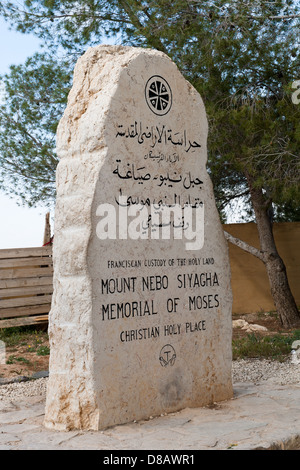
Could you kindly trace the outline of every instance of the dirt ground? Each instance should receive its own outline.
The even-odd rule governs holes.
[[[46,334],[37,337],[33,335],[17,345],[6,347],[6,364],[0,364],[0,378],[12,378],[18,376],[23,376],[30,377],[35,373],[41,371],[47,371],[49,367],[49,342]],[[262,335],[273,335],[277,333],[286,334],[290,333],[290,330],[286,330],[281,327],[281,324],[276,315],[267,313],[268,314],[261,313],[253,314],[233,315],[233,321],[243,319],[250,325],[259,325],[268,329],[265,331],[255,331],[255,334]],[[245,337],[249,334],[249,330],[243,329],[236,326],[233,330],[233,340]],[[46,355],[40,355],[42,353]]]
[[[0,364],[0,378],[11,378],[21,376],[31,377],[35,373],[41,371],[47,371],[49,368],[49,342],[46,332],[45,334],[33,335],[29,336],[25,339],[21,340],[19,344],[5,347],[5,356],[6,364]]]

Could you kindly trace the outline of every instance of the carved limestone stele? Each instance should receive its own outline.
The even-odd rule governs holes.
[[[186,407],[200,407],[232,397],[231,366],[231,295],[228,250],[215,204],[211,182],[206,170],[207,150],[207,121],[203,103],[198,93],[183,77],[173,62],[164,54],[153,50],[116,46],[99,46],[87,50],[76,65],[73,85],[66,110],[60,122],[57,137],[57,151],[60,159],[57,170],[57,195],[54,237],[54,290],[49,322],[50,350],[50,372],[46,402],[45,427],[58,430],[83,429],[94,430],[179,410]],[[203,239],[191,240],[192,228],[184,211],[186,206],[202,210]],[[155,218],[162,207],[172,210],[176,207],[185,216],[166,223],[157,223]],[[172,232],[163,239],[158,232],[162,230],[183,230],[181,239]],[[145,220],[138,219],[137,206],[149,215]],[[105,211],[112,208],[112,219],[105,219]],[[101,237],[105,226],[111,237]]]

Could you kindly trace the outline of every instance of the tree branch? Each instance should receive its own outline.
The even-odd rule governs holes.
[[[219,207],[220,210],[224,209],[232,200],[238,198],[243,197],[249,195],[249,191],[248,189],[238,194],[231,195],[227,197],[224,196],[222,199],[222,201]]]
[[[129,4],[126,0],[120,0],[119,2],[121,6],[125,12],[128,16],[133,25],[138,31],[140,34],[145,36],[151,46],[167,54],[168,53],[166,49],[160,39],[160,38],[151,34],[147,33],[145,28],[139,19],[135,12],[140,9],[140,5],[137,1],[135,4],[136,11]],[[147,15],[149,19],[149,14],[147,14]]]
[[[228,233],[229,232],[224,231],[224,233],[226,240],[250,254],[251,254],[259,259],[264,262],[265,262],[265,256],[264,252],[235,237]]]
[[[275,16],[271,16],[268,18],[276,20],[287,19],[293,19],[300,18],[300,14],[294,14],[290,15]]]
[[[69,18],[80,18],[83,14],[87,14],[90,18],[106,21],[110,21],[122,23],[126,23],[131,24],[131,22],[127,20],[123,17],[122,18],[107,14],[102,15],[92,14],[87,11],[83,9],[72,13],[50,14],[45,13],[43,14],[38,14],[31,11],[25,11],[17,7],[13,7],[15,8],[11,8],[11,11],[15,13],[21,14],[25,17],[26,16],[34,18],[38,20],[44,21],[53,21],[54,19]]]
[[[300,14],[298,13],[293,13],[295,14],[279,15],[266,15],[266,18],[272,20],[278,20],[295,19],[300,18]],[[212,6],[220,11],[220,13],[224,13],[225,15],[226,9],[225,5],[220,7],[213,2],[211,2],[211,6]],[[260,20],[264,19],[264,17],[259,15],[244,15],[249,19],[256,19]],[[202,0],[186,0],[190,3],[195,4],[203,4]],[[228,19],[230,15],[228,15],[226,19]],[[239,15],[237,16],[241,16],[243,15]]]

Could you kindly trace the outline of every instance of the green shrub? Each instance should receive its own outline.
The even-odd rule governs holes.
[[[288,355],[290,354],[293,341],[300,339],[300,330],[296,330],[289,335],[285,334],[278,334],[271,336],[262,336],[252,333],[247,335],[247,337],[241,339],[233,340],[232,344],[233,360],[245,358],[266,358],[280,360],[285,360]]]

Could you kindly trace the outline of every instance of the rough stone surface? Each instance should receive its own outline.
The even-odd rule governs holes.
[[[232,323],[233,328],[240,328],[247,331],[247,332],[264,331],[268,331],[267,328],[261,325],[254,324],[250,324],[246,321],[242,319],[237,319],[239,320],[234,320]]]
[[[54,290],[50,321],[50,369],[45,418],[46,427],[58,430],[79,429],[97,430],[109,426],[229,399],[232,395],[231,366],[231,295],[228,251],[216,208],[211,183],[206,170],[207,121],[201,97],[182,76],[167,56],[156,51],[116,46],[100,46],[88,50],[77,63],[67,108],[58,128],[57,148],[60,161],[57,170],[57,198],[54,246]],[[139,202],[139,208],[180,206],[183,210],[186,205],[204,209],[204,239],[196,249],[187,250],[187,230],[181,240],[174,237],[155,239],[155,230],[160,228],[148,217],[135,224],[133,231],[140,239],[125,238],[122,224],[117,224],[117,239],[99,239],[102,204],[109,204],[120,214],[120,195],[126,198],[122,209],[134,210]],[[179,221],[174,219],[172,224],[188,229],[186,218]]]
[[[234,396],[232,400],[216,403],[208,407],[184,410],[155,418],[113,427],[102,431],[77,431],[61,432],[45,429],[43,423],[45,408],[46,379],[39,379],[34,381],[0,386],[0,450],[104,450],[106,455],[122,455],[122,451],[130,451],[129,455],[138,457],[137,464],[144,464],[145,453],[138,453],[142,450],[151,451],[170,450],[178,450],[180,454],[190,451],[197,456],[197,450],[241,450],[270,449],[287,450],[300,449],[300,389],[299,380],[300,366],[259,360],[257,361],[234,361]],[[103,455],[99,454],[100,462]],[[252,380],[258,380],[255,385]]]

